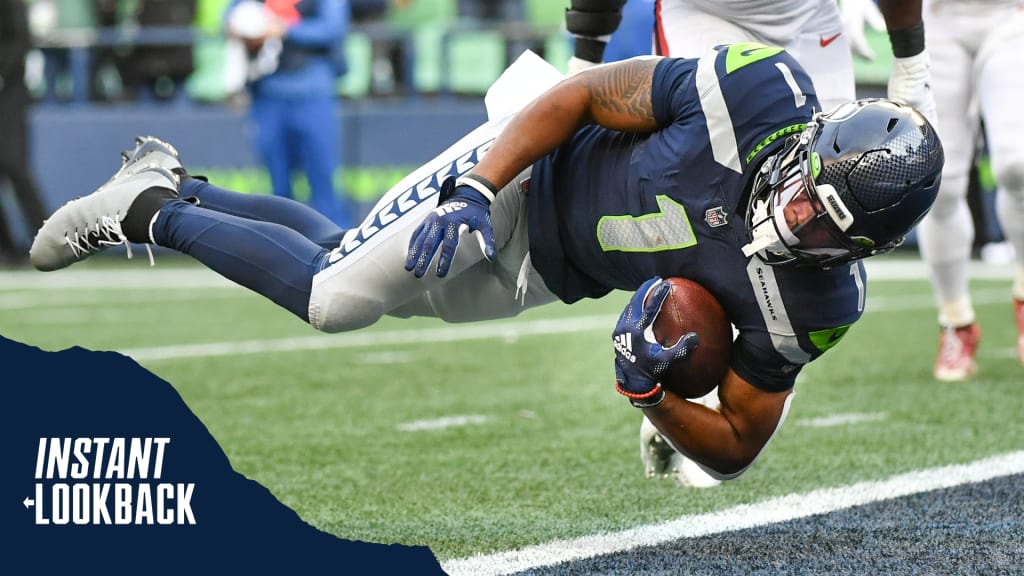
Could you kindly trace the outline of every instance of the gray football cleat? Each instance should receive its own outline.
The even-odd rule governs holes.
[[[164,168],[180,176],[185,174],[185,170],[181,162],[177,151],[172,145],[153,136],[139,136],[135,138],[136,144],[133,150],[121,152],[122,166],[109,181],[112,181],[120,177],[127,176],[137,173],[147,167],[156,166]]]
[[[165,198],[177,198],[181,176],[164,166],[142,162],[141,158],[168,159],[154,151],[139,157],[139,161],[126,162],[114,177],[91,194],[70,201],[61,207],[43,223],[34,240],[30,252],[31,263],[37,270],[50,271],[61,269],[112,246],[125,245],[130,259],[132,255],[130,242],[149,242],[149,227],[157,210],[151,209],[137,211],[133,217],[130,209],[144,191]],[[152,264],[152,254],[147,246]],[[141,143],[137,150],[146,145]]]

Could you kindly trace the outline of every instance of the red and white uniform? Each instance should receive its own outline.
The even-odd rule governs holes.
[[[1020,135],[1024,133],[1024,118],[1018,109],[1024,90],[1021,57],[1024,52],[1024,3],[1019,0],[933,0],[924,10],[926,40],[932,63],[931,76],[939,120],[937,129],[943,143],[946,157],[940,194],[931,211],[918,229],[922,255],[930,265],[934,287],[939,305],[939,323],[948,326],[963,326],[975,320],[968,292],[968,265],[975,231],[967,202],[968,176],[978,140],[979,121],[983,122],[993,171],[998,187],[996,203],[998,219],[1006,238],[1015,249],[1017,270],[1013,297],[1024,301],[1024,149],[1020,145]]]
[[[753,41],[783,47],[798,60],[813,79],[822,106],[827,110],[855,98],[854,72],[849,43],[845,33],[836,0],[657,0],[655,4],[655,28],[654,49],[657,54],[678,57],[699,57],[715,45]]]

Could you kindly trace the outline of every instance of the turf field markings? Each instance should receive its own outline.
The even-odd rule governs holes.
[[[372,365],[377,365],[382,364],[387,365],[412,363],[417,360],[417,355],[411,352],[403,351],[383,351],[381,352],[373,352],[364,354],[357,357],[356,361],[361,364]]]
[[[457,427],[461,427],[484,424],[490,421],[491,417],[483,415],[458,415],[426,420],[418,420],[397,425],[398,430],[409,432],[440,430]]]
[[[154,288],[231,288],[242,292],[242,288],[212,271],[190,262],[187,266],[161,266],[158,259],[156,267],[142,266],[128,269],[76,267],[52,273],[42,273],[32,270],[12,270],[0,272],[0,290],[30,289],[63,290],[67,289]],[[865,261],[869,280],[918,280],[928,278],[928,271],[922,260],[914,258],[882,257]],[[969,272],[971,279],[1013,279],[1013,266],[971,261]]]
[[[97,308],[102,306],[113,307],[134,303],[169,302],[186,301],[190,302],[220,299],[237,299],[238,294],[226,291],[211,292],[207,291],[161,291],[135,292],[128,290],[113,294],[109,291],[86,292],[72,291],[57,296],[52,292],[19,292],[0,294],[0,310],[23,310],[35,308]]]
[[[31,270],[22,270],[0,273],[0,290],[15,290],[20,289],[37,290],[127,289],[131,288],[148,289],[167,289],[232,288],[240,291],[245,289],[211,271],[203,268],[150,268],[137,270],[68,269],[50,274],[44,274]]]
[[[1024,451],[1018,451],[968,463],[915,471],[876,481],[871,481],[833,488],[820,489],[802,494],[792,494],[752,504],[742,505],[716,512],[685,516],[663,523],[642,526],[614,533],[607,533],[555,541],[511,551],[479,555],[442,562],[442,567],[451,576],[496,576],[650,546],[687,538],[693,538],[773,524],[915,494],[1024,473]]]
[[[886,413],[841,413],[822,417],[797,419],[795,422],[796,425],[807,427],[817,427],[821,428],[842,426],[852,424],[882,420],[886,418]]]
[[[261,340],[231,341],[123,349],[119,351],[139,361],[156,361],[203,357],[219,357],[240,354],[260,354],[282,352],[352,348],[385,345],[409,345],[436,342],[454,342],[498,338],[510,342],[526,336],[566,334],[593,330],[607,331],[615,322],[618,316],[602,314],[555,319],[490,321],[481,323],[446,325],[442,327],[385,331],[369,330],[333,335],[318,334],[311,336]],[[866,313],[896,310],[909,310],[915,307],[911,302],[916,302],[916,309],[931,308],[933,304],[930,296],[923,296],[913,300],[898,298],[891,300],[883,298],[869,299]],[[975,297],[975,305],[986,304],[985,298]],[[1001,290],[999,302],[1005,302],[1005,294]]]
[[[330,349],[450,342],[496,338],[506,339],[524,336],[570,333],[593,330],[606,330],[616,319],[607,314],[554,320],[514,321],[492,322],[409,330],[356,332],[334,335],[322,335],[279,339],[176,345],[145,348],[124,349],[120,352],[139,361],[172,360],[184,358],[229,356],[239,354],[254,354],[305,350]]]

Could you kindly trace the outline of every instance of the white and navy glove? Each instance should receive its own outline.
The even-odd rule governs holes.
[[[698,336],[693,331],[683,336],[672,347],[663,347],[654,336],[653,325],[672,286],[657,276],[646,282],[638,289],[621,315],[613,332],[612,339],[615,352],[616,390],[628,398],[634,406],[644,408],[656,406],[664,399],[665,393],[659,380],[671,363],[686,356],[698,346]]]
[[[489,181],[474,175],[467,175],[457,181],[452,178],[446,179],[440,190],[438,207],[428,215],[414,232],[410,242],[405,268],[419,278],[424,276],[439,249],[440,255],[437,260],[436,273],[438,277],[446,277],[454,259],[464,232],[470,232],[476,236],[485,257],[491,261],[495,255],[495,249],[490,211],[490,206],[495,197],[496,189]]]
[[[874,60],[876,55],[869,45],[864,30],[868,28],[878,31],[886,30],[885,21],[874,0],[841,0],[840,6],[842,23],[853,53],[867,60]]]

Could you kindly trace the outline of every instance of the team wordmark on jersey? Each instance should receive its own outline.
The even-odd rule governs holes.
[[[196,484],[160,482],[164,472],[164,459],[171,439],[166,437],[143,438],[105,437],[39,438],[35,475],[34,497],[26,497],[22,503],[27,508],[34,508],[34,524],[42,525],[195,525],[197,521],[190,505]]]

